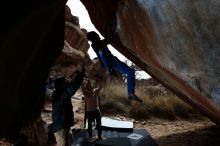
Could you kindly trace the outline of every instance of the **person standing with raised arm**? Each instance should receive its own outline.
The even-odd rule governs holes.
[[[82,86],[81,88],[85,97],[86,113],[85,114],[87,115],[88,119],[88,128],[89,138],[92,139],[92,123],[95,119],[96,123],[96,127],[98,132],[98,140],[102,139],[101,119],[101,113],[99,107],[99,95],[101,88],[101,86],[100,86],[96,88],[94,86],[89,79],[88,79],[84,81]]]

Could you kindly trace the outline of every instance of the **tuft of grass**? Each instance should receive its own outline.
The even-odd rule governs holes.
[[[107,82],[106,86],[104,88],[103,92],[101,96],[101,108],[104,112],[113,113],[111,114],[119,113],[127,115],[129,117],[133,118],[137,120],[142,120],[154,117],[171,120],[182,119],[191,119],[195,117],[201,117],[197,111],[195,110],[190,106],[184,102],[178,97],[173,94],[165,94],[163,95],[161,91],[157,89],[159,93],[153,94],[156,96],[152,96],[152,94],[147,93],[152,91],[145,92],[147,91],[145,89],[144,91],[145,85],[140,86],[139,84],[137,91],[136,89],[136,93],[138,97],[139,96],[143,101],[143,103],[132,102],[132,104],[127,98],[127,84],[116,80],[112,80],[114,81]],[[152,92],[155,92],[155,88],[154,91]]]
[[[150,118],[150,115],[148,107],[143,104],[137,103],[132,103],[129,110],[129,115],[130,117],[135,119],[138,120],[144,120]]]
[[[128,96],[127,93],[127,88],[126,84],[124,84],[116,80],[114,80],[107,82],[107,83],[104,88],[104,93],[103,91],[101,98],[102,96],[101,103],[104,104],[107,102],[120,102],[126,105],[128,105],[127,96]]]
[[[112,114],[110,113],[118,114],[127,115],[129,112],[129,107],[124,104],[121,102],[114,101],[112,102],[108,102],[102,105],[101,110],[102,112]]]
[[[175,96],[168,96],[170,97],[163,96],[159,96],[157,97],[152,98],[154,99],[149,99],[148,97],[148,106],[150,106],[151,114],[155,117],[162,118],[166,119],[173,120],[177,119],[178,117],[183,118],[182,115],[184,114],[179,114],[178,109],[179,108],[183,109],[180,111],[182,112],[186,115],[188,115],[188,109],[191,108]]]

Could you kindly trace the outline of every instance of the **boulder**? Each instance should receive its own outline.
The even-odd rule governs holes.
[[[108,0],[98,0],[94,1],[86,0],[81,0],[88,11],[92,22],[102,35],[120,52],[158,81],[170,89],[185,101],[205,114],[216,123],[220,124],[220,50],[220,45],[219,41],[220,37],[220,2],[217,0],[212,0],[208,1],[204,0],[195,1],[185,0],[175,0],[169,1],[153,0],[120,0],[116,1]]]
[[[22,130],[25,131],[39,119],[44,100],[45,88],[46,80],[50,69],[60,54],[62,50],[64,42],[64,15],[65,1],[61,0],[45,1],[33,0],[31,3],[24,0],[19,1],[14,0],[10,1],[1,1],[0,8],[0,15],[1,19],[0,30],[0,69],[0,87],[1,91],[0,98],[0,113],[1,117],[0,124],[0,137],[5,137],[11,140],[17,141],[18,136]],[[10,14],[5,11],[7,7],[10,7]]]
[[[89,48],[88,40],[87,40],[86,36],[85,29],[81,30],[79,23],[79,19],[77,16],[73,16],[68,6],[66,4],[65,11],[65,29],[64,33],[65,35],[64,46],[62,50],[62,52],[56,61],[55,65],[51,68],[51,73],[55,72],[63,75],[67,77],[71,77],[74,73],[76,70],[76,65],[84,59],[86,55]]]

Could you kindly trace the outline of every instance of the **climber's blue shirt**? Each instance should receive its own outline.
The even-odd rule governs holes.
[[[98,56],[102,63],[104,67],[108,72],[109,70],[109,66],[107,61],[101,49],[98,49]]]
[[[115,63],[116,59],[117,60],[119,59],[113,55],[110,51],[106,45],[102,44],[102,42],[100,41],[96,41],[98,42],[94,42],[92,43],[92,47],[98,57],[101,62],[101,63],[106,70],[109,71]]]

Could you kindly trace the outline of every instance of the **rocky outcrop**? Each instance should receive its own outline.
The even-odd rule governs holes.
[[[55,65],[51,69],[51,73],[54,74],[54,72],[61,74],[67,77],[71,77],[73,76],[76,69],[76,66],[79,62],[84,61],[85,63],[86,72],[86,76],[90,78],[95,79],[95,78],[104,81],[106,81],[107,75],[104,69],[101,65],[98,59],[91,60],[90,56],[87,52],[89,48],[89,44],[87,39],[86,36],[87,32],[84,28],[80,28],[79,19],[78,17],[73,15],[71,12],[70,8],[66,5],[65,10],[65,30],[64,35],[65,33],[64,47],[62,50],[62,52],[56,61]]]
[[[108,0],[98,0],[94,1],[88,0],[81,0],[87,9],[94,25],[107,40],[119,51],[157,80],[177,94],[185,101],[191,105],[204,113],[216,123],[220,124],[220,56],[220,45],[219,41],[220,35],[220,17],[219,12],[220,2],[216,0],[205,1],[205,0],[196,1],[184,0],[162,1],[158,0],[120,0],[116,1]]]
[[[17,140],[20,130],[27,128],[36,121],[40,117],[41,107],[43,107],[45,83],[50,69],[61,52],[63,47],[64,33],[64,15],[65,1],[61,0],[45,1],[34,0],[29,3],[25,0],[18,1],[14,0],[10,1],[2,1],[0,7],[0,15],[1,19],[0,30],[0,73],[0,87],[1,91],[0,96],[0,114],[1,118],[0,123],[0,137],[6,137],[12,140]],[[5,12],[5,8],[10,5],[10,13]]]
[[[77,68],[75,68],[78,63],[84,60],[85,56],[87,58],[85,59],[90,59],[88,55],[86,55],[89,48],[88,39],[87,41],[86,35],[86,31],[85,29],[81,29],[79,23],[79,19],[77,16],[73,16],[69,7],[66,4],[65,13],[65,28],[64,35],[65,33],[64,47],[62,50],[62,52],[56,61],[55,65],[52,67],[51,72],[53,75],[54,73],[55,72],[61,74],[67,77],[71,77],[74,73],[76,69]]]

